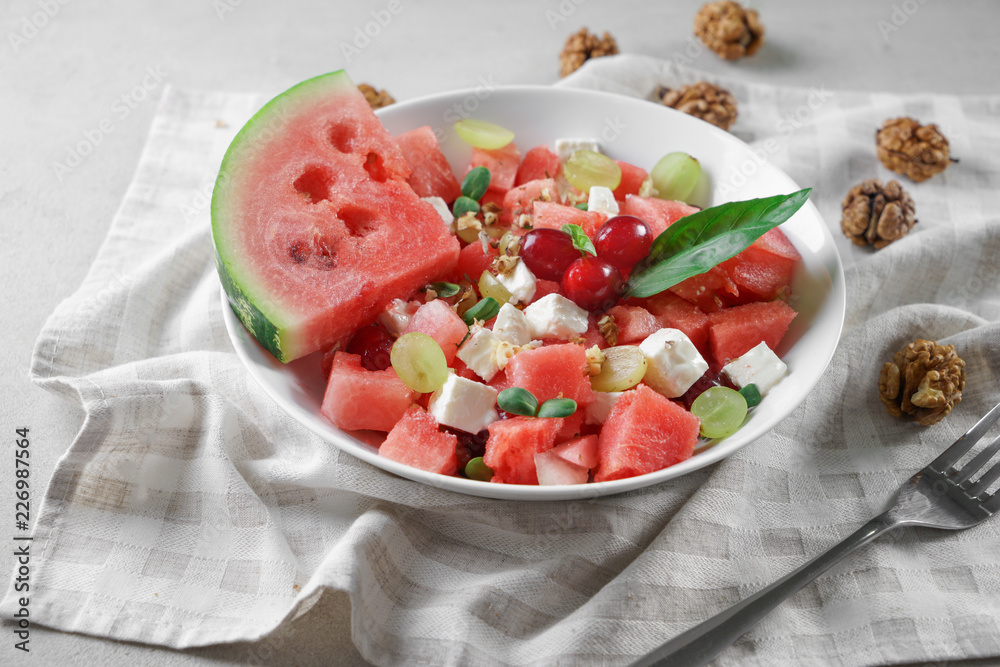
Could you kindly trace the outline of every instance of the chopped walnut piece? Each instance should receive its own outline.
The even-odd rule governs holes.
[[[529,229],[529,230],[533,228],[533,216],[530,214],[522,214],[517,217],[516,221],[516,225],[522,229]]]
[[[727,131],[738,116],[736,100],[729,91],[705,81],[700,81],[674,89],[661,86],[656,89],[656,96],[662,104],[706,121]]]
[[[476,304],[477,300],[475,291],[470,282],[463,279],[460,284],[462,289],[452,307],[456,312],[460,316],[464,315],[467,310]]]
[[[586,359],[587,365],[584,370],[584,375],[591,376],[597,376],[601,371],[602,365],[606,360],[606,356],[597,345],[594,345],[586,350]]]
[[[476,213],[469,211],[456,220],[456,230],[461,231],[468,229],[472,229],[478,231],[482,230],[482,222],[477,218]]]
[[[385,90],[379,90],[366,83],[360,83],[357,87],[363,94],[372,109],[378,109],[395,103],[395,99]]]
[[[706,4],[698,12],[694,21],[694,34],[709,48],[725,60],[733,60],[752,55],[762,46],[764,39],[764,27],[761,23],[757,11],[750,9],[745,9],[737,2],[726,0]]]
[[[568,38],[559,57],[560,67],[560,76],[565,77],[579,68],[590,58],[616,54],[619,52],[616,41],[606,30],[601,38],[592,33],[591,35],[585,26]]]
[[[873,245],[877,250],[907,235],[916,222],[915,215],[915,204],[912,198],[895,179],[883,185],[878,179],[869,179],[852,188],[842,202],[842,231],[854,244],[860,246]]]
[[[492,261],[491,266],[498,275],[508,276],[512,274],[519,260],[518,256],[513,256],[502,254],[499,255]]]
[[[880,398],[892,416],[910,415],[921,425],[932,425],[942,420],[961,400],[966,379],[964,367],[965,363],[957,354],[953,345],[941,345],[933,341],[918,339],[896,353],[892,362],[885,362],[878,383]]]
[[[608,343],[612,347],[617,345],[619,329],[615,321],[614,315],[606,314],[598,320],[598,330]]]
[[[481,211],[483,214],[483,222],[485,226],[490,226],[498,223],[500,219],[501,207],[495,202],[488,202],[481,207]]]
[[[942,171],[954,160],[950,156],[949,142],[934,124],[922,125],[913,118],[902,117],[887,120],[876,134],[876,146],[879,159],[888,169],[905,176],[916,182],[921,182]]]

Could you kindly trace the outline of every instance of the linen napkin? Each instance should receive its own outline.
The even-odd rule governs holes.
[[[601,499],[544,503],[517,503],[466,497],[395,477],[340,452],[292,421],[257,386],[238,361],[224,328],[210,235],[208,203],[220,158],[235,132],[264,100],[254,96],[168,89],[163,98],[135,176],[94,264],[80,289],[57,308],[39,335],[30,373],[36,383],[80,404],[87,418],[54,472],[35,531],[32,619],[56,629],[180,648],[259,638],[308,609],[325,587],[348,592],[352,603],[352,637],[363,657],[377,664],[626,664],[663,641],[743,598],[843,538],[884,507],[897,487],[1000,400],[1000,123],[1000,97],[908,96],[755,85],[715,76],[739,100],[739,119],[731,130],[805,186],[833,231],[847,269],[848,313],[839,350],[819,386],[772,432],[717,465],[651,488]],[[869,545],[792,598],[718,658],[716,665],[874,664],[1000,656],[1000,520],[956,534],[905,528]],[[839,232],[840,200],[852,185],[868,177],[892,178],[875,158],[873,132],[885,119],[901,115],[939,124],[961,161],[922,185],[903,181],[916,200],[919,223],[907,237],[877,252],[852,247]],[[965,399],[943,423],[925,429],[890,417],[876,397],[877,372],[899,347],[919,336],[954,344],[968,365]],[[705,77],[673,63],[633,56],[597,58],[561,83],[648,98],[657,84],[678,85]],[[1,613],[11,613],[16,597],[9,589]]]

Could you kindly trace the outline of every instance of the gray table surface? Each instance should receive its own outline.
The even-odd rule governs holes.
[[[141,1],[5,0],[0,8],[0,282],[6,285],[0,375],[3,451],[11,452],[16,427],[30,427],[35,499],[82,422],[81,410],[30,384],[27,374],[33,343],[48,314],[80,284],[98,250],[137,163],[163,84],[206,89],[276,93],[312,75],[346,67],[354,80],[372,82],[402,100],[440,91],[474,86],[481,75],[505,84],[550,84],[558,79],[558,54],[566,37],[582,26],[614,34],[622,51],[666,58],[685,51],[699,0],[640,2],[585,0],[508,1],[503,3],[397,0],[399,14],[348,61],[341,46],[390,2],[224,0]],[[740,74],[750,81],[829,88],[968,94],[1000,92],[1000,3],[994,1],[894,0],[807,1],[761,0],[753,3],[767,28],[767,44],[754,58],[728,64],[706,51],[692,65],[711,73]],[[220,646],[182,652],[33,628],[29,655],[14,649],[10,626],[0,627],[0,664],[73,665],[362,664],[350,638],[350,604],[345,594],[327,594],[313,610],[262,642]],[[53,165],[65,160],[68,149],[107,118],[114,118],[114,129],[76,169],[58,175]],[[112,106],[141,82],[149,67],[163,74],[152,95],[121,118]],[[12,456],[4,455],[0,479],[0,509],[13,522]],[[5,548],[0,572],[11,572],[14,558]]]

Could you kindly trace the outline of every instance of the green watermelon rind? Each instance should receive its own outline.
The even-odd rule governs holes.
[[[283,311],[279,303],[267,297],[267,288],[251,273],[240,268],[238,256],[234,256],[225,234],[229,229],[224,229],[226,198],[237,196],[228,184],[238,173],[238,168],[232,165],[235,160],[246,160],[260,139],[267,137],[267,133],[283,130],[281,122],[286,115],[294,115],[294,109],[300,105],[308,106],[313,94],[319,95],[354,86],[343,69],[303,81],[277,96],[266,104],[243,126],[230,145],[223,158],[213,192],[211,207],[212,228],[217,270],[230,305],[237,317],[263,347],[284,364],[297,357],[299,341],[281,333],[294,317],[294,313]]]

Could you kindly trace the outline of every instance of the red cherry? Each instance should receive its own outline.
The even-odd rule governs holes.
[[[357,330],[345,347],[345,352],[361,355],[361,364],[364,368],[374,371],[387,369],[390,365],[390,353],[394,341],[391,335],[384,329],[377,325],[368,325]]]
[[[521,238],[519,255],[526,265],[537,278],[558,282],[570,264],[580,257],[580,251],[574,248],[571,236],[559,230],[547,228],[540,228],[529,231]]]
[[[605,310],[615,305],[623,291],[622,277],[617,268],[601,258],[589,256],[575,260],[562,275],[561,285],[564,295],[581,307],[590,310]]]
[[[608,219],[601,227],[596,235],[594,242],[598,256],[612,264],[621,271],[629,271],[639,261],[646,257],[653,242],[653,234],[647,223],[632,215],[622,215]]]

